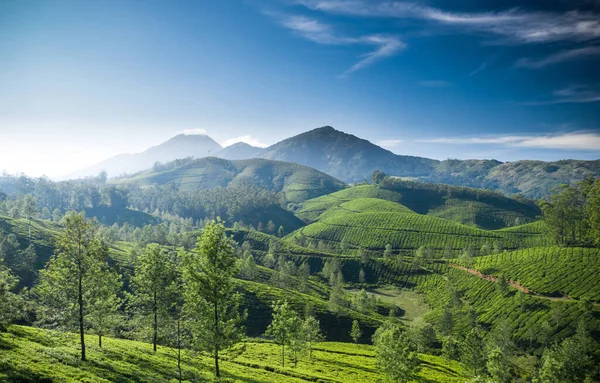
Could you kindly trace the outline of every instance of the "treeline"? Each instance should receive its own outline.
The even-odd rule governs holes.
[[[589,178],[573,186],[562,185],[552,191],[556,192],[547,200],[542,201],[541,206],[544,214],[543,219],[547,224],[550,236],[557,245],[562,246],[600,246],[600,179]]]
[[[182,190],[173,183],[144,188],[134,185],[115,185],[107,184],[106,173],[102,172],[98,176],[79,180],[55,182],[43,177],[35,179],[24,176],[14,176],[6,175],[0,176],[0,214],[14,218],[30,218],[38,217],[58,221],[66,211],[108,207],[119,209],[129,208],[158,216],[166,215],[197,220],[215,219],[219,217],[228,222],[248,221],[248,217],[254,213],[262,211],[270,207],[286,205],[281,194],[251,185],[240,185],[230,188],[203,189],[186,191]]]

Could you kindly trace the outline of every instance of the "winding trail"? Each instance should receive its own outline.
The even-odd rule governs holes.
[[[511,280],[507,280],[507,283],[512,287],[519,290],[524,293],[533,296],[553,301],[579,301],[569,296],[555,297],[546,295],[532,291],[521,285]],[[490,275],[486,275],[475,269],[471,269],[466,267],[455,264],[449,263],[448,266],[465,271],[470,273],[481,278],[495,283],[498,279],[497,277]],[[594,305],[600,305],[600,304],[594,302]]]

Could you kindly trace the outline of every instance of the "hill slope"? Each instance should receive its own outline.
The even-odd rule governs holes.
[[[8,334],[0,334],[0,345],[3,354],[0,363],[0,380],[7,383],[62,382],[120,382],[124,383],[141,382],[176,382],[178,375],[177,362],[174,351],[161,346],[156,353],[152,351],[152,345],[140,342],[107,338],[103,339],[103,349],[93,344],[93,337],[88,336],[89,347],[87,363],[77,360],[77,337],[73,334],[61,334],[50,331],[12,325]],[[315,346],[312,363],[303,357],[296,368],[279,366],[280,347],[270,342],[251,339],[244,343],[245,351],[237,357],[225,355],[221,362],[222,376],[232,382],[254,383],[259,382],[284,383],[319,382],[372,382],[383,378],[376,366],[374,350],[372,346],[343,343],[320,343]],[[465,370],[459,363],[444,360],[438,356],[420,355],[422,370],[418,377],[425,382],[441,382],[458,383],[465,381]],[[208,381],[212,379],[211,357],[184,352],[182,360],[182,376],[185,381]]]
[[[446,219],[471,226],[475,226],[488,230],[502,229],[510,226],[533,222],[541,215],[540,209],[534,203],[504,197],[498,193],[476,189],[444,185],[436,185],[418,182],[394,180],[387,179],[381,186],[367,185],[360,185],[310,200],[304,202],[296,213],[300,218],[308,222],[316,220],[318,216],[328,209],[359,198],[373,198],[386,200],[403,206],[417,213]]]
[[[156,172],[152,170],[142,172],[130,178],[120,179],[117,183],[135,184],[140,186],[161,185],[172,183],[176,184],[181,190],[208,189],[249,185],[276,192],[284,192],[288,202],[298,202],[343,189],[346,185],[342,182],[330,176],[305,166],[277,161],[257,159],[232,161],[211,157],[187,161],[183,165],[163,171]]]

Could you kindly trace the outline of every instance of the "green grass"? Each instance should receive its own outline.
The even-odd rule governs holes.
[[[537,293],[545,294],[553,296],[569,296],[575,298],[585,297],[600,303],[600,284],[598,280],[598,273],[600,269],[600,249],[547,247],[536,247],[502,254],[478,258],[475,267],[484,273],[495,275],[504,274],[506,278],[516,282]]]
[[[403,319],[412,320],[422,317],[430,311],[430,308],[424,299],[423,295],[411,290],[401,289],[395,286],[385,286],[379,288],[369,289],[368,292],[375,295],[379,300],[395,306],[402,309],[404,313]]]
[[[87,336],[88,352],[88,361],[82,363],[78,358],[79,349],[76,335],[13,325],[6,334],[0,334],[0,380],[7,383],[60,382],[84,382],[88,383],[113,382],[176,382],[177,373],[175,354],[163,346],[154,354],[151,345],[135,341],[107,338],[103,339],[103,349],[97,347],[95,336]],[[280,367],[280,347],[270,342],[249,339],[242,346],[246,351],[234,358],[232,354],[225,354],[221,364],[223,376],[233,382],[253,383],[266,382],[281,383],[304,382],[373,382],[383,378],[377,369],[372,346],[347,343],[318,343],[313,354],[313,361],[309,361],[307,356],[303,356],[296,369],[290,366]],[[422,369],[415,382],[443,382],[456,383],[465,381],[465,372],[461,364],[430,355],[420,355]],[[211,380],[213,367],[210,357],[184,351],[182,368],[186,382]]]

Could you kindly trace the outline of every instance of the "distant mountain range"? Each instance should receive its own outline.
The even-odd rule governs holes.
[[[553,162],[531,161],[520,161],[505,163],[494,160],[449,160],[441,161],[420,157],[397,155],[366,140],[325,126],[287,139],[263,149],[240,142],[224,148],[206,135],[179,135],[159,145],[137,154],[127,154],[115,156],[91,167],[72,174],[71,178],[98,174],[103,169],[112,177],[125,173],[133,173],[150,168],[157,162],[165,162],[188,157],[202,158],[212,156],[230,160],[260,158],[295,163],[311,167],[349,183],[356,183],[368,178],[373,171],[378,169],[389,175],[449,184],[500,190],[508,194],[520,193],[526,196],[538,198],[547,195],[552,188],[564,183],[572,183],[591,176],[600,177],[600,160],[592,161],[567,160]]]

